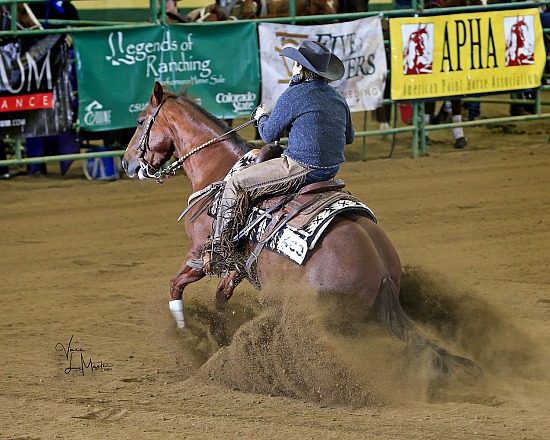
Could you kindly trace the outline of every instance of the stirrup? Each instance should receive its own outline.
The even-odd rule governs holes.
[[[193,260],[188,260],[186,261],[186,265],[198,271],[202,271],[204,267],[204,264],[202,259],[191,259]]]
[[[202,258],[192,259],[187,261],[186,265],[198,271],[202,271],[207,275],[212,275],[212,266],[218,265],[223,258],[221,257],[220,252],[215,248],[220,245],[217,243],[213,243],[209,241],[204,245],[202,253]]]
[[[195,259],[187,260],[186,265],[200,272],[202,271],[207,275],[211,275],[211,267],[212,259],[209,251],[205,251],[203,258],[199,258]]]

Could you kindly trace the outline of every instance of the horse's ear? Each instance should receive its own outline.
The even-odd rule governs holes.
[[[155,83],[152,98],[152,104],[156,106],[160,105],[163,99],[164,95],[164,90],[161,84],[157,81],[155,81]]]

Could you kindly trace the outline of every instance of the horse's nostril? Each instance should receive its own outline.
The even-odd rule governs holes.
[[[128,169],[128,165],[126,161],[124,160],[122,160],[122,167],[125,172],[127,172]]]

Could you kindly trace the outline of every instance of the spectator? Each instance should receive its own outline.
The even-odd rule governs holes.
[[[391,127],[392,104],[383,104],[375,110],[376,120],[379,124],[379,128],[381,131],[390,129]],[[391,99],[391,81],[388,75],[385,80],[385,87],[383,93],[383,99]],[[390,40],[389,31],[389,24],[387,19],[382,19],[382,27],[384,40]],[[390,65],[391,56],[389,47],[385,45],[385,52],[387,64]],[[387,139],[388,135],[382,135],[382,139]]]
[[[51,25],[47,22],[51,19],[60,20],[79,20],[79,16],[77,10],[71,2],[72,1],[64,1],[48,0],[41,3],[30,3],[29,6],[37,18],[44,21],[43,27],[46,29],[48,28],[65,27],[65,25]]]
[[[464,134],[464,131],[462,127],[454,127],[451,131],[455,141],[454,148],[460,149],[464,148],[469,144]],[[482,5],[481,0],[446,0],[441,7],[455,7],[478,6]],[[462,123],[462,103],[460,99],[452,99],[451,103],[452,123]],[[426,124],[432,118],[435,112],[435,102],[427,102],[425,108]],[[439,4],[434,1],[433,5]]]
[[[468,120],[470,121],[478,120],[481,114],[480,109],[480,102],[469,101],[463,103],[463,107],[468,111]]]
[[[76,133],[72,130],[59,135],[39,137],[27,137],[25,142],[27,155],[29,157],[35,157],[74,154],[80,152],[80,142],[77,138]],[[30,164],[28,167],[28,174],[33,175],[40,174],[47,175],[47,170],[46,163],[40,163],[38,164]],[[59,163],[61,176],[65,174],[71,166],[72,161],[60,161]]]
[[[166,19],[168,24],[187,23],[191,21],[189,17],[179,12],[177,6],[177,0],[165,0],[166,10]]]
[[[338,7],[338,13],[347,13],[368,12],[369,10],[369,0],[340,0]]]

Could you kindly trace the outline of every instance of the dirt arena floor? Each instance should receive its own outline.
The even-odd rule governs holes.
[[[367,139],[367,161],[361,161],[361,141],[352,146],[340,174],[350,191],[368,204],[398,249],[405,270],[402,303],[426,334],[451,351],[475,360],[485,373],[481,378],[460,377],[448,382],[437,381],[425,358],[406,352],[403,345],[379,328],[361,323],[352,332],[330,332],[313,296],[295,286],[260,292],[243,283],[225,308],[217,308],[213,296],[217,279],[204,280],[188,288],[185,298],[187,329],[177,330],[168,311],[168,281],[181,264],[188,242],[178,218],[191,191],[184,176],[179,176],[162,186],[123,178],[114,182],[86,181],[77,162],[66,176],[59,176],[57,164],[48,164],[48,177],[17,176],[0,184],[1,299],[0,316],[0,439],[63,439],[68,438],[165,439],[546,439],[550,438],[550,262],[550,155],[548,121],[467,129],[469,149],[453,150],[450,131],[435,132],[426,157],[411,159],[408,134],[400,134],[391,160],[389,144],[377,137]]]

